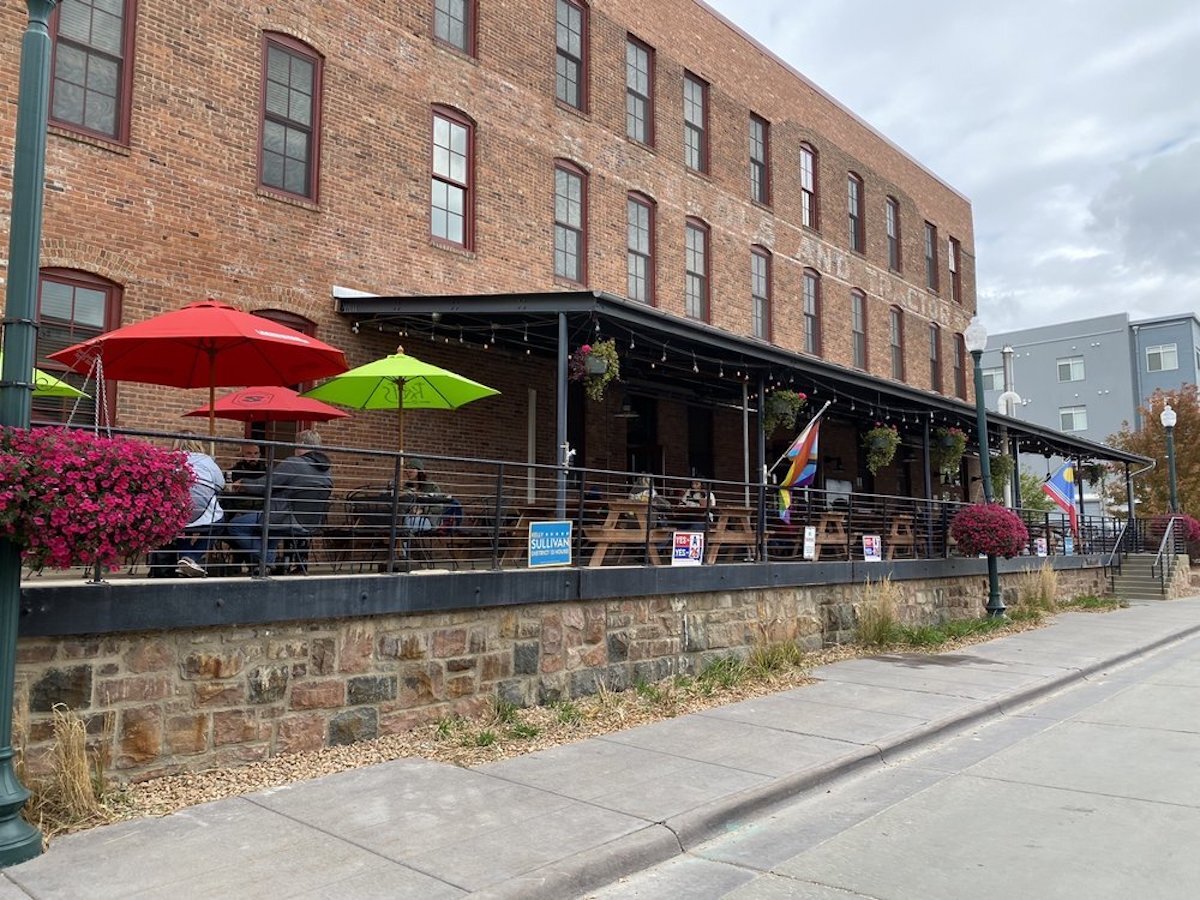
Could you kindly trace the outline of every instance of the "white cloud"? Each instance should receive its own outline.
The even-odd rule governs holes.
[[[1159,0],[1147,5],[1115,0],[1018,0],[988,4],[949,3],[942,0],[846,3],[841,0],[708,0],[714,6],[972,200],[975,221],[977,274],[981,313],[992,332],[1121,311],[1145,317],[1193,310],[1200,284],[1200,172],[1200,18],[1193,0]]]

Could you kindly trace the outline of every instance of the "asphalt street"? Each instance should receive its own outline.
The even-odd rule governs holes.
[[[816,797],[805,799],[588,896],[595,898],[710,898],[820,900],[949,900],[1007,898],[1115,900],[1200,897],[1200,690],[1200,637],[1192,639],[1071,687],[1016,714],[994,720],[861,777],[843,778]],[[946,671],[935,656],[929,668]]]

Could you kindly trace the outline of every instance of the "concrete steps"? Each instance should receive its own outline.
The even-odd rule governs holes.
[[[1166,598],[1162,579],[1151,573],[1156,554],[1131,554],[1124,559],[1119,575],[1114,571],[1112,578],[1112,590],[1115,595],[1126,599],[1159,600]]]

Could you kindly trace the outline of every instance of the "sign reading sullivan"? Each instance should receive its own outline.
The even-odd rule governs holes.
[[[571,566],[572,557],[572,521],[543,521],[529,523],[528,544],[529,567]]]

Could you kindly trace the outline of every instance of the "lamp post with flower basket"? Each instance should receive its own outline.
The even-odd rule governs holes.
[[[29,427],[31,411],[36,330],[34,325],[41,236],[51,51],[49,21],[57,0],[27,0],[28,24],[21,43],[15,139],[10,185],[11,191],[3,363],[0,373],[0,426]],[[41,853],[42,834],[22,818],[21,810],[29,796],[13,769],[12,716],[15,685],[15,666],[20,597],[21,547],[12,539],[0,537],[0,868],[27,860]]]
[[[982,354],[987,345],[987,330],[977,317],[973,317],[963,334],[964,344],[974,361],[974,380],[980,465],[985,502],[990,505],[993,500],[993,489],[991,476],[987,421],[981,361]],[[996,554],[988,551],[987,558],[989,594],[986,608],[989,617],[1000,618],[1005,615],[1006,608],[1000,595]]]

